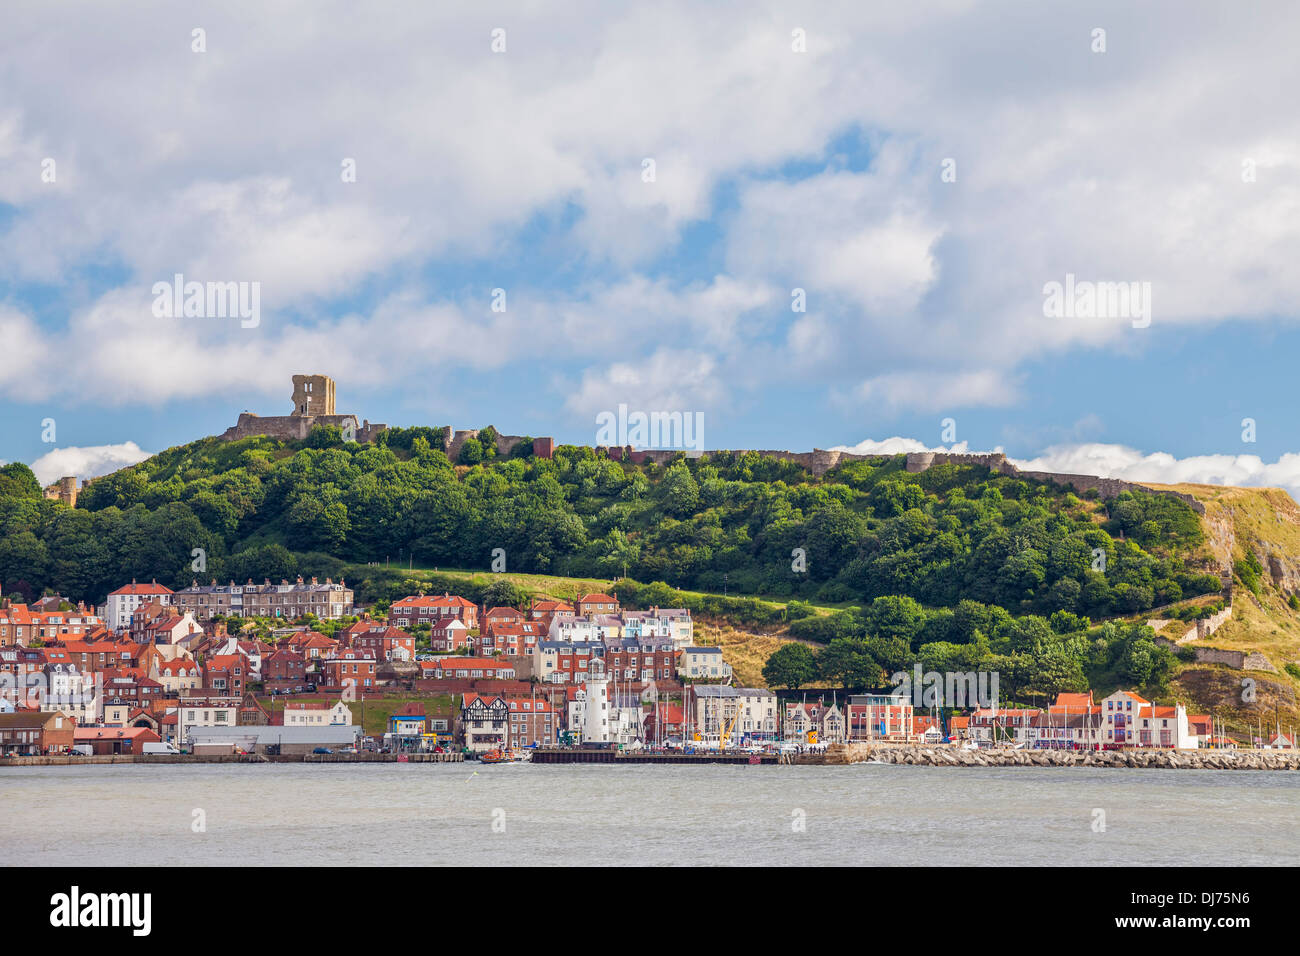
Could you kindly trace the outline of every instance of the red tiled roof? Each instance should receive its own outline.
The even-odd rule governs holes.
[[[140,584],[133,582],[109,593],[111,595],[153,595],[174,594],[172,590],[154,582],[146,584]]]
[[[420,595],[408,596],[392,603],[391,608],[422,607],[476,607],[474,603],[462,597],[445,593],[441,596],[427,595]]]

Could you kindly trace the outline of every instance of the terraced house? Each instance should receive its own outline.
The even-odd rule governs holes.
[[[322,585],[315,577],[306,582],[300,576],[294,584],[284,580],[274,585],[268,580],[259,586],[250,581],[243,585],[218,585],[215,580],[208,585],[199,586],[197,582],[173,595],[172,604],[181,609],[191,611],[197,621],[208,621],[219,615],[224,616],[281,618],[289,621],[311,613],[322,620],[335,620],[353,612],[353,592],[342,580],[337,583],[328,578]]]

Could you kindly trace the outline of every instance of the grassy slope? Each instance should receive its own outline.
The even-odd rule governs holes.
[[[615,582],[611,579],[595,578],[575,578],[553,575],[508,572],[496,573],[458,569],[423,567],[411,568],[395,567],[397,571],[405,570],[412,574],[423,572],[461,577],[468,582],[483,585],[502,578],[534,592],[547,594],[556,599],[572,600],[585,593],[598,593],[607,591]],[[834,610],[849,607],[852,602],[840,604],[810,604],[816,613],[827,614]],[[787,602],[752,596],[767,606],[774,608],[784,608]],[[709,593],[675,587],[685,595],[703,596]],[[736,598],[751,596],[733,591],[729,596]]]
[[[1174,694],[1195,712],[1215,711],[1230,731],[1252,732],[1262,719],[1268,732],[1274,720],[1300,729],[1300,707],[1297,702],[1297,681],[1282,669],[1286,663],[1300,661],[1300,616],[1287,605],[1287,596],[1300,582],[1300,507],[1284,490],[1273,488],[1241,488],[1191,484],[1152,486],[1190,493],[1207,506],[1203,521],[1207,534],[1206,550],[1222,565],[1241,559],[1249,547],[1266,563],[1270,556],[1277,558],[1284,574],[1277,584],[1266,571],[1258,597],[1239,585],[1234,588],[1233,616],[1201,643],[1205,646],[1263,653],[1277,669],[1277,673],[1237,671],[1222,665],[1186,664],[1173,687]],[[1257,703],[1249,706],[1241,700],[1243,677],[1256,681]]]

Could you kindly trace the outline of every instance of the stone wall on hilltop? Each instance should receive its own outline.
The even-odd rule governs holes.
[[[1094,489],[1104,498],[1112,498],[1124,491],[1140,491],[1171,496],[1180,499],[1199,514],[1204,515],[1206,510],[1204,504],[1191,495],[1171,490],[1152,488],[1137,482],[1096,476],[1021,470],[1000,453],[982,454],[967,454],[922,452],[908,454],[905,467],[908,472],[919,473],[939,464],[972,465],[982,466],[1008,476],[1067,486],[1082,494]]]

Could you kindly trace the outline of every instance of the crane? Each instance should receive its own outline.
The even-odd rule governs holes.
[[[721,729],[719,739],[719,749],[726,749],[729,740],[733,733],[741,712],[742,707],[738,704],[736,710],[729,723],[726,723],[725,729]]]

